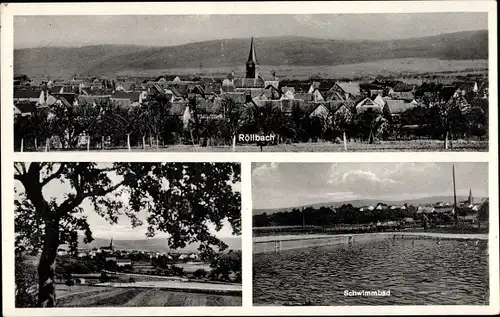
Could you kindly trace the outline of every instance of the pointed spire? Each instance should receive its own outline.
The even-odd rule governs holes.
[[[251,41],[250,51],[249,53],[248,62],[252,61],[253,62],[256,64],[257,64],[255,48],[254,44],[254,40],[252,36]]]
[[[473,203],[473,199],[471,189],[471,187],[469,193],[468,201],[470,204]]]

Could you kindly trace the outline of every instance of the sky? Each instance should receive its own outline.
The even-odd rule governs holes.
[[[453,196],[452,177],[452,163],[446,163],[274,163],[253,163],[252,168],[252,203],[253,209],[267,209],[292,207],[324,202],[340,202],[361,199],[379,199],[389,201],[398,201],[408,199],[436,196]],[[456,189],[458,196],[468,196],[470,188],[474,197],[488,197],[488,163],[455,163]]]
[[[121,240],[146,239],[147,225],[147,214],[144,212],[138,214],[138,218],[143,222],[143,226],[133,228],[128,217],[124,215],[119,216],[118,223],[111,225],[103,218],[96,213],[87,199],[80,205],[84,208],[83,215],[87,216],[87,220],[93,233],[93,238],[99,238]],[[63,183],[57,180],[53,180],[43,187],[43,194],[45,199],[49,201],[54,197],[59,205],[64,200],[66,195],[74,191],[68,183]],[[220,231],[215,231],[215,226],[208,225],[212,233],[219,238],[224,238],[233,237],[231,226],[226,220],[224,225]],[[15,181],[14,186],[17,193],[24,193],[23,185],[19,181]],[[114,184],[121,180],[115,173],[108,173],[109,177]],[[232,186],[235,191],[240,191],[241,183],[237,183]],[[130,196],[123,195],[120,198],[126,205]],[[166,233],[158,232],[154,238],[166,237]],[[98,163],[97,168],[102,168],[105,166]]]
[[[366,39],[379,40],[417,37],[462,31],[487,29],[487,13],[469,13],[453,12],[455,13],[351,14],[279,15],[149,15],[126,16],[122,15],[68,16],[16,16],[14,20],[14,48],[53,46],[78,46],[104,44],[126,44],[156,46],[169,46],[208,40],[276,36],[302,36],[332,39]]]

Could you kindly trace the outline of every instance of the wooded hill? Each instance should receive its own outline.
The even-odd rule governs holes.
[[[244,65],[247,57],[250,39],[237,39],[215,40],[166,47],[150,47],[126,45],[101,45],[77,47],[49,47],[18,49],[14,50],[14,70],[16,74],[26,74],[32,77],[43,76],[67,78],[76,75],[103,76],[126,70],[143,70],[177,68],[207,68]],[[402,58],[436,58],[444,60],[471,60],[488,58],[488,30],[451,33],[426,37],[396,40],[377,41],[363,40],[339,40],[302,37],[272,37],[256,38],[257,59],[261,65],[329,66]]]

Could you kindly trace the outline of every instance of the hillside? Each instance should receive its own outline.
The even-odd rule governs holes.
[[[121,240],[114,240],[114,245],[117,250],[134,250],[151,251],[164,252],[168,251],[179,252],[192,252],[197,251],[198,244],[191,244],[182,249],[175,250],[171,250],[168,248],[166,240],[162,238],[154,238],[150,239]],[[79,247],[88,249],[109,246],[110,240],[108,239],[97,238],[89,244],[83,244],[83,238],[80,239]],[[236,237],[235,237],[221,239],[227,244],[230,249],[237,250],[241,250],[241,238]]]
[[[229,40],[214,40],[167,47],[148,47],[125,45],[104,45],[64,48],[51,47],[20,49],[14,50],[14,69],[16,74],[27,74],[33,77],[45,76],[56,77],[70,77],[76,74],[91,75],[109,75],[126,70],[142,70],[180,68],[205,68],[244,65],[249,50],[249,39],[231,39]],[[436,58],[444,60],[471,60],[488,58],[488,32],[484,30],[453,33],[427,37],[397,40],[379,41],[355,41],[322,39],[302,37],[265,37],[256,39],[257,59],[261,65],[284,65],[297,66],[340,65],[401,58]]]
[[[367,199],[347,201],[337,202],[331,202],[317,203],[309,205],[289,207],[284,208],[266,209],[253,209],[253,215],[259,215],[264,213],[269,214],[273,214],[273,213],[290,211],[295,208],[301,209],[302,208],[312,207],[316,209],[322,207],[331,207],[335,208],[339,207],[344,204],[350,204],[356,207],[375,205],[380,202],[385,203],[389,205],[401,205],[405,204],[417,206],[419,205],[432,204],[442,201],[447,202],[453,202],[453,196],[433,196],[431,197],[427,197],[415,199],[406,200],[402,201],[394,201],[375,199]],[[457,201],[463,201],[469,198],[465,196],[457,196]],[[481,197],[474,198],[477,202],[481,201]]]

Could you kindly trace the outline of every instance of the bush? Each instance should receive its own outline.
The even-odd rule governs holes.
[[[16,307],[36,307],[37,301],[37,280],[38,280],[36,267],[28,262],[26,258],[22,256],[16,256],[15,261],[15,303]]]
[[[227,281],[231,280],[231,275],[235,275],[235,281],[241,282],[241,276],[242,264],[241,251],[235,251],[231,250],[226,253],[221,253],[216,256],[215,257],[210,265],[212,269],[211,275],[212,279],[216,280]]]
[[[207,271],[205,269],[201,268],[193,272],[193,276],[196,278],[202,278],[206,277],[207,273]]]

